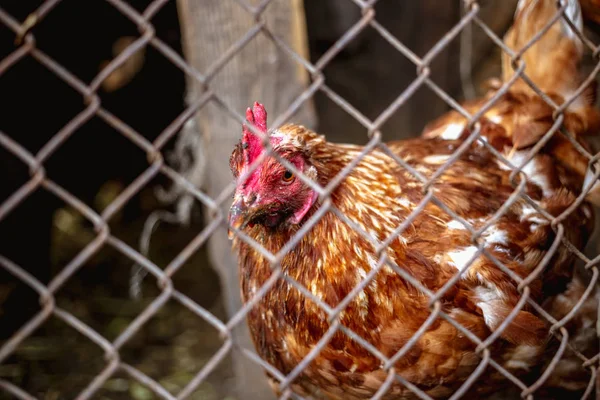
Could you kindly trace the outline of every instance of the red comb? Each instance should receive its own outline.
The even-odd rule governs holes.
[[[248,165],[259,156],[262,151],[262,142],[261,138],[250,130],[246,124],[243,124],[243,139],[242,137],[244,158]],[[252,124],[261,132],[266,133],[267,131],[267,113],[263,105],[255,101],[252,110],[249,106],[246,111],[246,118],[248,122]]]
[[[249,122],[253,124],[262,132],[267,132],[267,114],[265,109],[263,105],[257,102],[255,102],[252,109],[249,106],[246,111],[246,118]]]

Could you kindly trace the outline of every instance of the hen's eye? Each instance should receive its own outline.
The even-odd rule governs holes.
[[[291,182],[292,181],[294,177],[292,173],[292,172],[286,170],[284,174],[283,175],[282,180],[287,183]]]

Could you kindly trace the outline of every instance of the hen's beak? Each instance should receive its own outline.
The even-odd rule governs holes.
[[[231,240],[234,236],[234,232],[232,228],[238,229],[242,228],[245,222],[248,211],[247,206],[242,196],[236,196],[233,203],[230,208],[229,217],[229,221],[228,238]]]

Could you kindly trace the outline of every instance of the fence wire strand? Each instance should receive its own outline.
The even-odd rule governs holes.
[[[422,57],[418,56],[376,20],[375,7],[377,0],[353,0],[362,10],[362,17],[351,27],[314,63],[303,58],[269,28],[262,17],[272,0],[252,6],[241,0],[236,0],[255,20],[254,26],[201,74],[156,35],[152,19],[169,0],[154,0],[140,13],[123,0],[105,0],[137,26],[141,35],[109,63],[87,84],[37,46],[32,28],[57,7],[61,0],[45,1],[21,23],[0,7],[0,22],[15,34],[15,47],[0,63],[0,77],[27,57],[31,57],[83,97],[86,108],[65,124],[37,153],[33,153],[0,130],[0,145],[29,168],[29,179],[0,204],[0,222],[37,190],[45,190],[80,212],[94,227],[97,236],[46,285],[9,259],[0,254],[0,267],[39,294],[41,310],[0,346],[0,363],[12,355],[21,343],[51,317],[56,317],[88,339],[104,352],[105,366],[76,398],[81,400],[92,398],[110,377],[120,371],[147,387],[159,398],[180,400],[189,397],[237,344],[233,341],[231,331],[245,320],[247,313],[278,280],[282,279],[309,298],[327,314],[330,324],[328,331],[300,363],[286,376],[258,356],[253,349],[241,349],[249,359],[268,372],[280,384],[281,398],[303,398],[290,390],[294,381],[339,331],[358,343],[381,362],[388,376],[372,399],[385,398],[392,386],[399,383],[424,400],[431,397],[397,373],[393,365],[409,351],[436,320],[446,320],[475,344],[481,362],[451,398],[458,399],[468,391],[486,369],[496,370],[519,389],[522,397],[530,399],[545,382],[564,353],[572,350],[565,325],[576,315],[595,288],[599,274],[600,255],[591,260],[568,243],[563,222],[585,199],[589,186],[563,214],[555,218],[526,194],[525,166],[555,134],[566,136],[589,161],[589,169],[593,171],[600,154],[592,155],[580,146],[563,126],[565,110],[600,72],[599,48],[571,23],[571,28],[599,61],[579,89],[559,106],[527,77],[521,57],[525,49],[514,53],[479,16],[480,8],[477,1],[466,1],[459,21]],[[316,92],[321,92],[367,129],[369,141],[362,152],[324,188],[303,175],[290,163],[268,149],[267,155],[275,158],[298,175],[319,194],[322,206],[277,254],[272,254],[241,231],[235,231],[236,235],[271,261],[273,272],[268,280],[242,308],[225,323],[177,289],[173,283],[173,276],[219,227],[228,225],[219,208],[233,195],[236,183],[232,183],[215,198],[210,197],[165,163],[161,150],[196,113],[212,102],[240,124],[245,121],[239,110],[234,110],[210,87],[214,76],[255,37],[262,32],[279,49],[309,72],[313,81],[275,121],[274,128],[284,123]],[[148,167],[99,214],[48,176],[44,164],[74,133],[94,117],[98,117],[147,155]],[[103,81],[143,47],[152,47],[188,77],[202,85],[205,92],[181,113],[151,142],[104,107],[97,93]],[[138,266],[137,275],[149,274],[155,277],[161,293],[111,342],[72,314],[56,304],[55,295],[102,246],[110,246]],[[135,367],[121,360],[119,351],[168,301],[174,301],[214,327],[222,337],[222,346],[179,393],[174,394]],[[168,178],[213,212],[213,220],[162,270],[147,257],[147,247],[139,252],[112,234],[108,222],[157,175]],[[332,212],[374,246],[379,256],[377,266],[333,309],[281,270],[281,260],[327,212]],[[365,232],[332,204],[331,193],[367,154],[375,150],[383,151],[424,185],[424,198],[405,221],[382,242]],[[373,121],[369,119],[327,85],[322,70],[368,26],[415,65],[417,76]],[[366,340],[342,324],[340,316],[348,304],[384,268],[390,268],[429,298],[430,314],[410,340],[391,357],[387,357]],[[424,176],[395,154],[381,139],[381,130],[386,121],[420,89],[428,87],[452,109],[465,118],[469,136],[430,178]],[[465,268],[434,294],[388,257],[386,249],[429,204],[434,204],[465,227],[477,249]],[[499,161],[513,170],[511,177],[514,190],[505,204],[477,230],[436,197],[432,185],[476,142],[492,153]],[[461,79],[470,79],[471,43],[475,25],[511,58],[515,74],[475,113],[470,113],[431,79],[431,63],[460,35],[469,57],[468,64],[461,65]],[[517,285],[521,296],[514,308],[496,331],[485,340],[480,339],[443,310],[442,298],[480,256],[488,259]],[[553,126],[531,150],[521,165],[514,165],[480,136],[481,118],[521,78],[554,110]],[[531,274],[525,278],[517,276],[485,248],[482,235],[521,199],[546,219],[557,235],[550,249]],[[560,344],[547,368],[533,384],[528,386],[493,359],[489,349],[525,305],[531,306],[551,324],[550,331]],[[592,279],[575,306],[560,320],[556,320],[531,298],[530,285],[546,267],[561,244],[568,246],[592,273]],[[588,358],[578,353],[582,369],[587,369],[591,376],[584,398],[591,395],[600,355]],[[34,399],[26,391],[0,378],[0,389],[20,399]],[[552,22],[565,18],[566,3],[558,1],[560,7]],[[472,98],[474,91],[470,80],[463,91]],[[532,46],[542,36],[541,31],[525,48]],[[264,137],[254,126],[249,126],[254,134]],[[248,174],[262,162],[264,157],[256,161]],[[599,178],[600,169],[596,166],[594,178]]]

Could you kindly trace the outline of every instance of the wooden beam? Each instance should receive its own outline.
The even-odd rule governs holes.
[[[306,89],[309,82],[307,73],[263,33],[259,33],[228,61],[209,83],[209,88],[240,115],[244,115],[245,109],[255,101],[264,103],[271,123]],[[235,1],[211,0],[198,1],[178,0],[184,54],[188,63],[202,73],[209,71],[211,66],[251,30],[258,23],[247,10]],[[229,155],[241,136],[241,125],[212,101],[197,114],[194,121],[198,131],[191,133],[202,137],[196,152],[203,162],[197,162],[198,170],[189,175],[195,184],[202,184],[203,188],[212,198],[216,198],[233,179],[228,166]],[[305,57],[308,53],[302,0],[272,2],[259,18],[271,32],[279,37],[299,54]],[[220,275],[223,296],[228,315],[232,317],[241,307],[237,264],[232,254],[226,228],[223,223],[211,236],[208,244],[212,265]],[[267,385],[265,375],[258,366],[238,352],[234,352],[233,359],[238,394],[245,399],[268,399],[274,397]],[[308,101],[294,117],[294,122],[302,123],[309,127],[314,127],[315,119],[312,101]],[[235,341],[246,348],[253,349],[245,323],[241,323],[233,333]],[[187,88],[187,102],[191,103],[203,93],[203,86],[189,77]],[[222,213],[226,216],[230,203],[223,204]],[[213,217],[207,214],[207,222]]]

